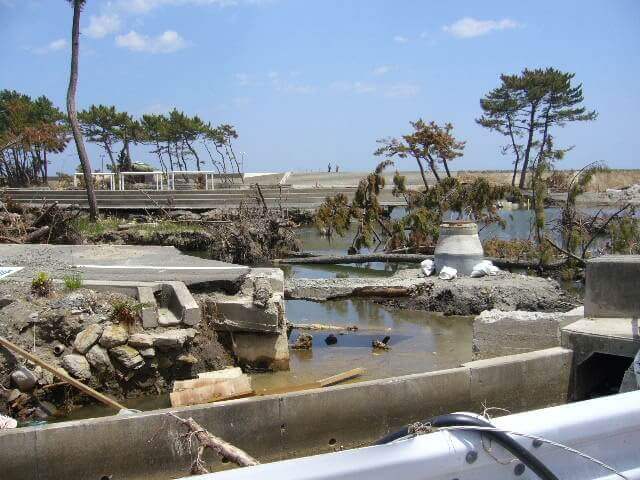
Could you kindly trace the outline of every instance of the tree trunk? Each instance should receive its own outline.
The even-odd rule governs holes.
[[[67,94],[67,112],[85,181],[88,200],[90,219],[94,222],[98,216],[97,202],[92,179],[92,174],[90,162],[84,144],[80,127],[77,116],[76,103],[76,94],[78,75],[79,39],[79,28],[81,8],[81,4],[80,0],[73,0],[72,48],[70,78]]]
[[[425,186],[425,191],[429,191],[429,187],[427,179],[425,173],[424,168],[419,157],[415,157],[420,170],[421,175],[423,182]]]
[[[526,179],[526,174],[529,162],[530,153],[533,139],[533,135],[535,128],[534,123],[535,119],[536,105],[532,105],[530,114],[529,125],[529,129],[526,149],[525,151],[523,164],[520,178],[519,187],[524,190]]]
[[[449,178],[451,178],[451,174],[448,166],[448,162],[444,159],[443,158],[443,163],[446,173]]]

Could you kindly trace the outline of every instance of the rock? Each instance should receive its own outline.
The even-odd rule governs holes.
[[[87,352],[100,338],[103,332],[103,327],[98,324],[94,324],[89,326],[85,329],[78,333],[75,339],[74,343],[74,347],[76,351],[82,354],[86,354]]]
[[[163,369],[169,369],[173,364],[172,360],[169,357],[163,356],[158,359],[158,368]]]
[[[79,289],[68,294],[56,301],[52,302],[51,307],[54,308],[66,309],[71,311],[75,311],[79,313],[84,312],[92,313],[97,303],[97,294],[95,291],[87,289]]]
[[[198,358],[191,354],[188,354],[184,353],[176,357],[176,361],[183,364],[188,365],[193,365],[197,363],[198,363]]]
[[[137,369],[144,365],[144,360],[137,350],[127,345],[120,345],[109,350],[109,353],[123,366],[127,369]]]
[[[338,340],[336,336],[333,334],[329,334],[325,339],[325,343],[328,345],[332,345],[337,344]]]
[[[35,387],[37,382],[37,378],[35,374],[25,367],[21,366],[12,372],[10,376],[12,383],[22,392],[28,392],[32,391]]]
[[[3,308],[9,305],[14,301],[11,297],[7,296],[4,296],[0,297],[0,308]]]
[[[39,408],[43,410],[48,416],[58,416],[59,412],[56,406],[50,402],[46,401],[39,401]]]
[[[157,332],[151,335],[154,339],[153,346],[161,350],[166,350],[182,348],[187,343],[193,339],[197,333],[195,329],[190,328],[186,329],[181,329],[167,330],[163,332]]]
[[[138,349],[146,349],[152,347],[154,344],[154,339],[151,335],[140,333],[134,334],[129,337],[128,342],[129,345]]]
[[[50,372],[41,368],[40,366],[37,366],[33,372],[36,376],[38,385],[44,386],[54,383],[54,375]]]
[[[261,308],[266,308],[267,304],[269,300],[273,294],[273,290],[270,281],[266,278],[259,277],[254,279],[254,287],[253,298],[254,304]]]
[[[97,371],[101,373],[111,371],[115,370],[114,369],[113,365],[106,349],[98,345],[94,345],[86,354],[86,358],[90,365]]]
[[[64,356],[62,362],[63,367],[72,376],[78,379],[85,381],[91,379],[91,372],[89,363],[85,357],[85,356],[78,354],[70,354]]]
[[[10,403],[14,401],[19,397],[21,393],[19,389],[13,389],[9,391],[6,397],[6,403]]]
[[[143,349],[139,350],[140,355],[144,358],[151,358],[155,357],[155,349],[153,348],[145,348],[147,349]]]
[[[127,343],[128,338],[128,334],[124,327],[123,327],[118,324],[113,325],[109,325],[105,327],[99,342],[100,345],[105,348],[110,349]]]
[[[313,338],[312,335],[305,333],[301,333],[297,338],[295,342],[290,346],[291,349],[302,350],[308,350],[312,349],[312,342]]]

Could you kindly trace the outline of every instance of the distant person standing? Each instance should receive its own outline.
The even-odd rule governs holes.
[[[335,168],[335,172],[338,173],[339,171],[339,165],[336,164]]]
[[[331,173],[332,168],[330,162],[328,165],[328,173]]]

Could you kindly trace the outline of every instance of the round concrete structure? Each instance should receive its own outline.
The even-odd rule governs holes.
[[[474,266],[483,260],[484,255],[483,248],[478,235],[477,225],[472,222],[447,222],[440,225],[440,236],[434,252],[435,266],[436,272],[439,273],[443,266],[447,266],[456,269],[458,275],[466,276],[471,274]]]

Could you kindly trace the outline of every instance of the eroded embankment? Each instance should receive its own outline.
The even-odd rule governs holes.
[[[318,301],[340,298],[364,296],[374,297],[376,301],[388,306],[406,309],[442,312],[448,315],[473,315],[489,309],[539,311],[566,311],[578,305],[578,301],[563,290],[555,280],[545,278],[502,272],[497,275],[478,278],[462,277],[451,280],[442,280],[436,277],[425,277],[418,269],[403,270],[391,277],[379,278],[347,278],[315,279],[293,278],[286,281],[285,294],[288,299],[304,299]]]

